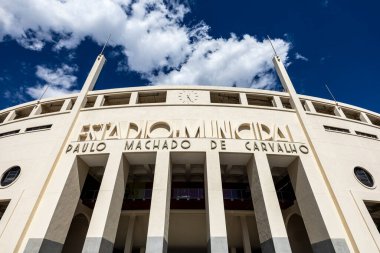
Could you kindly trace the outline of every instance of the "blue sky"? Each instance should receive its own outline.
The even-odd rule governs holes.
[[[380,112],[379,94],[380,42],[379,16],[376,12],[380,9],[380,1],[326,0],[298,1],[292,0],[285,1],[275,0],[259,1],[245,0],[225,1],[198,0],[182,1],[144,0],[83,0],[79,1],[17,0],[1,0],[0,5],[0,94],[0,109],[38,98],[46,84],[50,85],[46,96],[53,96],[74,92],[79,89],[109,33],[113,34],[106,52],[107,62],[95,88],[99,89],[158,84],[187,84],[250,87],[268,89],[279,89],[279,82],[274,74],[271,59],[273,54],[265,37],[270,36],[281,56],[288,64],[287,68],[297,91],[307,95],[330,98],[323,84],[327,83],[339,101],[344,102]]]

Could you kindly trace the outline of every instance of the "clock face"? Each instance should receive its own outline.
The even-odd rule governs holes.
[[[178,93],[178,97],[180,102],[185,104],[189,104],[197,102],[199,100],[199,96],[197,92],[198,91],[194,91],[184,90],[185,91],[181,91]]]

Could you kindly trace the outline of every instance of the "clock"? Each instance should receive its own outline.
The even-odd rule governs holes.
[[[185,91],[180,91],[178,94],[179,101],[182,103],[187,104],[196,103],[199,99],[199,95],[197,91],[187,90],[183,90]]]

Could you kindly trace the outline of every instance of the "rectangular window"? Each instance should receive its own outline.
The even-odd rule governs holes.
[[[344,108],[342,108],[342,110],[345,115],[348,119],[356,120],[357,121],[361,121],[360,116],[360,112]]]
[[[370,120],[371,121],[373,125],[380,126],[380,117],[373,116],[371,115],[367,115]]]
[[[0,124],[3,123],[8,115],[8,113],[2,113],[4,114],[0,114]]]
[[[4,200],[6,201],[0,200],[0,220],[1,220],[10,202],[10,200]]]
[[[48,124],[50,125],[46,125],[38,126],[34,127],[26,128],[25,132],[29,132],[41,130],[47,130],[51,128],[52,126],[52,124]]]
[[[273,101],[273,97],[265,96],[263,95],[247,94],[247,100],[249,105],[262,106],[270,107],[274,107]]]
[[[335,112],[334,111],[335,107],[331,105],[324,104],[318,103],[313,102],[314,107],[317,113],[328,114],[326,115],[331,115],[335,116]]]
[[[31,107],[27,107],[20,109],[18,109],[14,112],[16,112],[16,116],[15,116],[14,120],[23,118],[28,117],[31,113],[34,107],[35,106],[29,106]]]
[[[350,133],[350,131],[351,130],[342,128],[329,126],[324,126],[324,129],[327,131],[339,132],[344,133]]]
[[[125,93],[121,94],[117,94],[109,95],[104,96],[104,101],[103,106],[123,105],[129,104],[131,95],[130,93]]]
[[[234,104],[240,104],[240,102],[239,93],[227,92],[210,92],[210,95],[211,103],[217,103]]]
[[[291,103],[290,104],[290,99],[285,97],[281,97],[280,99],[281,99],[282,104],[284,108],[289,109],[293,109]]]
[[[86,98],[88,99],[87,100],[84,108],[90,108],[94,107],[94,106],[97,96],[90,96]]]
[[[359,136],[367,137],[370,138],[374,139],[378,139],[379,138],[375,135],[371,134],[358,131],[355,131],[355,133]]]
[[[20,129],[16,130],[6,132],[0,133],[0,137],[3,137],[19,133],[20,131]]]
[[[375,225],[378,231],[380,232],[380,203],[376,202],[368,201],[364,201],[364,203]]]
[[[166,92],[139,92],[138,95],[138,99],[137,103],[139,104],[152,103],[165,103],[166,101]]]
[[[58,101],[54,102],[46,103],[41,104],[41,114],[46,114],[50,113],[59,112],[61,109],[63,105],[64,101],[62,100],[63,101]]]

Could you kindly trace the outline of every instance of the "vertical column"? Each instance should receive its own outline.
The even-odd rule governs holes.
[[[275,107],[280,108],[284,108],[281,100],[280,97],[276,96],[273,96],[273,102]]]
[[[316,168],[315,161],[309,156],[300,156],[300,159],[295,160],[288,168],[290,178],[297,200],[297,201],[314,253],[331,252],[347,253],[350,252],[345,239],[343,226],[340,221],[339,217],[335,210],[333,201],[329,195],[328,190],[321,177],[320,173]]]
[[[14,120],[14,119],[16,116],[16,111],[14,110],[10,111],[9,113],[3,122],[4,123]]]
[[[124,253],[131,253],[132,251],[133,242],[133,238],[134,226],[136,217],[135,215],[131,215],[129,218],[129,221],[127,233],[125,242]]]
[[[151,207],[150,209],[146,249],[146,253],[166,253],[167,251],[168,238],[169,220],[170,211],[171,183],[170,151],[158,151],[157,153],[152,194]]]
[[[224,208],[223,193],[221,175],[219,156],[218,151],[208,151],[206,154],[205,184],[206,200],[206,206],[208,226],[208,247],[210,253],[228,253],[228,249],[227,236],[225,214]]]
[[[250,241],[248,228],[246,218],[245,216],[240,216],[240,220],[242,229],[243,245],[244,249],[244,253],[251,253],[251,246]]]
[[[96,202],[93,212],[89,227],[83,249],[82,253],[94,253],[98,252],[107,253],[112,253],[120,216],[124,196],[126,180],[128,176],[128,165],[123,154],[120,152],[114,152],[109,156]]]
[[[132,92],[131,95],[129,104],[132,105],[133,105],[137,104],[138,100],[137,102],[138,98],[138,92]]]
[[[344,113],[340,107],[339,106],[335,106],[334,108],[334,112],[335,116],[342,117],[342,118],[346,118],[346,117]]]
[[[360,112],[360,119],[361,121],[366,123],[368,124],[372,124],[372,123],[368,117],[366,113],[362,112]]]
[[[245,93],[239,93],[240,104],[241,103],[243,105],[248,105],[248,101]]]
[[[94,108],[98,108],[102,106],[104,102],[105,98],[104,95],[98,95],[96,98],[94,105]]]
[[[291,250],[287,234],[277,196],[272,177],[269,164],[266,155],[258,153],[249,161],[248,168],[248,175],[251,191],[253,203],[261,247],[263,253],[285,253],[291,252]]]
[[[42,111],[42,105],[40,104],[36,105],[35,105],[31,113],[30,112],[30,116],[32,116],[39,115]]]
[[[32,221],[34,226],[29,235],[29,238],[25,247],[24,253],[57,253],[61,252],[80,197],[81,192],[88,172],[88,166],[80,158],[71,154],[63,157],[57,168],[55,175],[52,177],[49,189],[46,191],[45,196],[40,205],[41,213]]]
[[[60,110],[60,112],[64,112],[71,109],[72,107],[72,101],[69,97],[69,99],[66,99],[63,104]]]
[[[314,113],[316,113],[315,107],[314,107],[313,103],[309,100],[305,100],[305,106],[308,111]]]

